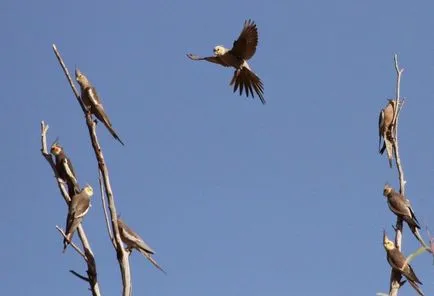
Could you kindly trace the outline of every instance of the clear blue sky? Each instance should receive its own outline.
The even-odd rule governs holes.
[[[40,120],[48,121],[50,142],[58,136],[74,164],[80,182],[94,185],[97,195],[84,223],[95,254],[103,295],[120,295],[120,277],[115,255],[107,236],[97,186],[97,168],[81,111],[52,52],[51,45],[56,43],[71,71],[76,64],[97,87],[109,116],[127,146],[121,147],[100,124],[98,131],[110,172],[118,210],[124,218],[157,252],[155,257],[168,272],[166,277],[135,252],[131,258],[134,295],[337,295],[369,295],[388,290],[389,270],[381,240],[383,226],[391,233],[395,219],[388,209],[381,191],[385,181],[397,187],[397,174],[377,152],[377,113],[395,93],[394,53],[398,53],[403,68],[402,96],[406,98],[400,125],[401,153],[407,181],[407,191],[420,222],[434,226],[434,138],[432,134],[434,101],[434,22],[432,1],[255,1],[118,1],[114,3],[86,1],[7,1],[0,2],[2,104],[0,118],[3,143],[0,155],[3,203],[0,227],[3,248],[0,253],[1,295],[87,295],[87,284],[68,274],[69,268],[84,273],[85,267],[81,258],[70,249],[62,255],[62,241],[54,225],[65,226],[66,207],[58,192],[51,170],[40,154]],[[266,104],[233,94],[229,84],[233,71],[216,65],[189,61],[184,54],[189,52],[207,56],[218,43],[230,47],[248,17],[256,21],[261,41],[250,65],[264,81]],[[412,262],[426,295],[434,295],[433,265],[430,257],[426,253]],[[404,253],[413,252],[418,245],[406,226],[404,236]],[[407,284],[399,295],[415,295]]]

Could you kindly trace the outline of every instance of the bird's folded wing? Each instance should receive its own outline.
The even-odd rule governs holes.
[[[65,170],[65,171],[70,179],[75,183],[77,183],[77,181],[75,175],[74,170],[71,164],[68,160],[69,159],[65,158],[62,164]]]

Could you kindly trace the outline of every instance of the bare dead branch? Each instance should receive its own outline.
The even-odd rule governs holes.
[[[103,210],[104,210],[104,215],[106,223],[107,230],[109,234],[111,240],[115,248],[115,244],[112,232],[110,226],[110,221],[108,215],[106,204],[104,196],[104,190],[103,185],[102,174],[100,170],[99,171],[99,178],[100,192]]]
[[[399,69],[397,53],[394,57],[395,68],[397,76],[396,87],[395,110],[394,117],[392,125],[393,127],[392,131],[393,137],[392,145],[393,145],[394,154],[399,177],[400,189],[400,193],[405,196],[405,183],[404,174],[401,161],[399,152],[398,135],[398,126],[399,116],[402,106],[403,102],[400,98],[400,87],[401,77],[404,69]],[[391,272],[390,281],[390,287],[389,296],[397,296],[399,288],[402,286],[401,282],[402,276],[400,272],[398,272],[392,268]],[[397,217],[395,228],[395,245],[401,252],[402,238],[403,222],[401,218]]]
[[[89,278],[86,277],[73,270],[69,270],[70,274],[71,273],[80,279],[86,281],[86,282],[90,282]]]
[[[117,221],[117,216],[114,197],[111,187],[108,169],[104,159],[104,156],[96,135],[96,124],[92,119],[92,115],[88,112],[86,110],[81,100],[79,93],[75,87],[75,86],[59,52],[58,52],[57,48],[53,43],[53,49],[55,54],[76,97],[84,113],[85,113],[86,121],[92,145],[98,164],[99,169],[102,173],[104,186],[111,218],[112,228],[114,240],[114,247],[116,251],[122,277],[123,289],[123,296],[130,296],[132,288],[128,253],[125,252],[119,233]]]
[[[79,254],[80,255],[87,261],[87,259],[83,251],[79,250],[81,249],[71,241],[70,243],[71,245]],[[58,226],[56,224],[56,229],[60,232],[64,239],[67,239],[67,237],[63,230]]]
[[[62,59],[60,53],[59,53],[55,44],[53,44],[52,47],[55,54],[61,66],[68,81],[77,100],[78,100],[79,104],[82,109],[83,113],[86,113],[86,109],[82,101],[79,93],[75,87],[75,86],[67,68]]]
[[[108,202],[108,206],[111,218],[113,235],[114,239],[114,245],[121,270],[123,286],[123,296],[130,296],[132,288],[129,261],[129,257],[123,246],[120,236],[117,221],[117,214],[113,194],[110,183],[109,174],[104,158],[101,147],[98,141],[96,133],[96,123],[92,120],[91,115],[87,112],[86,121],[88,126],[92,144],[101,174],[102,174],[105,192]]]
[[[52,157],[48,152],[46,137],[47,132],[49,127],[44,121],[41,121],[41,154],[47,161],[50,165],[55,175],[57,184],[60,191],[67,205],[69,205],[70,199],[69,195],[64,182],[61,182],[59,177]],[[92,270],[96,273],[96,267],[95,262],[91,248],[84,230],[82,225],[80,224],[77,229],[78,235],[80,239],[85,250],[85,256],[80,250],[79,254],[83,256],[88,259],[84,261],[88,262],[87,263],[88,270]],[[90,289],[93,296],[101,296],[99,285],[96,279],[98,277],[94,276],[95,281],[89,281]],[[75,250],[79,251],[79,247]],[[60,232],[64,235],[63,231]]]
[[[402,166],[399,153],[398,136],[398,127],[399,115],[403,105],[404,101],[400,97],[400,87],[401,77],[404,69],[399,69],[397,53],[394,56],[396,75],[397,73],[396,90],[396,105],[394,117],[393,127],[393,131],[394,139],[393,143],[396,165],[398,170],[400,187],[400,193],[405,196],[405,185],[406,183]]]

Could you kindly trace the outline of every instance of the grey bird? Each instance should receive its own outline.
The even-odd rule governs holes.
[[[389,185],[385,183],[383,194],[387,199],[388,206],[391,211],[396,215],[403,219],[408,225],[412,231],[415,229],[420,229],[420,225],[408,200],[401,194],[397,192]]]
[[[186,55],[192,60],[204,60],[227,67],[232,67],[236,69],[233,77],[230,83],[231,86],[234,85],[233,91],[235,92],[239,87],[239,94],[242,95],[244,89],[247,97],[249,97],[249,93],[254,98],[254,91],[258,95],[262,103],[265,104],[264,91],[263,84],[261,80],[251,69],[247,61],[252,58],[255,53],[258,42],[258,31],[255,23],[250,20],[246,20],[243,28],[237,40],[234,41],[232,49],[228,49],[221,45],[215,46],[214,49],[214,56],[206,57],[201,57],[190,53]]]
[[[75,71],[76,80],[80,86],[81,90],[81,99],[87,110],[91,112],[97,119],[103,123],[115,139],[119,141],[123,146],[124,144],[112,126],[110,120],[105,111],[98,94],[96,90],[92,85],[86,76],[77,68]]]
[[[60,178],[67,184],[69,197],[71,198],[80,191],[80,189],[74,169],[71,161],[66,155],[62,146],[56,140],[51,147],[51,152],[55,157],[55,164],[57,173]]]
[[[396,101],[394,100],[389,100],[385,108],[382,109],[379,115],[379,154],[383,154],[386,149],[390,167],[392,167],[392,163],[393,149],[392,145],[393,141],[392,129],[395,111]],[[382,140],[383,138],[383,146],[381,146]]]
[[[123,220],[118,217],[118,226],[120,237],[127,247],[127,250],[131,252],[133,248],[137,250],[142,254],[157,268],[161,271],[166,274],[166,273],[152,257],[153,254],[155,254],[154,250],[135,232],[124,223]]]
[[[419,233],[420,225],[412,208],[408,199],[400,193],[395,191],[389,184],[385,184],[383,194],[387,199],[387,203],[389,208],[395,215],[399,217],[406,222],[413,234],[416,238],[427,251],[431,253],[431,249],[424,241]]]
[[[70,243],[73,235],[75,231],[87,213],[91,206],[90,201],[91,196],[92,197],[93,193],[93,189],[90,185],[86,185],[81,192],[73,196],[69,204],[68,212],[66,222],[65,237],[63,242],[64,246],[63,253],[66,249]]]
[[[384,231],[383,238],[383,244],[387,254],[387,260],[391,267],[399,272],[406,277],[411,286],[416,290],[419,295],[424,296],[422,291],[419,286],[419,284],[422,285],[422,282],[418,278],[415,273],[413,269],[407,261],[403,254],[399,250],[392,241],[389,240],[385,232]]]

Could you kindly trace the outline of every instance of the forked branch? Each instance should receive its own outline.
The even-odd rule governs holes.
[[[109,211],[110,213],[113,235],[112,243],[116,251],[120,269],[121,271],[123,287],[123,296],[131,296],[131,278],[128,253],[124,249],[119,233],[117,219],[117,215],[113,193],[111,187],[108,169],[104,159],[104,156],[96,134],[96,124],[92,119],[92,115],[88,112],[86,110],[81,100],[80,95],[75,86],[67,68],[56,46],[53,43],[53,49],[55,54],[72,89],[74,94],[82,109],[85,115],[87,125],[93,149],[98,163],[99,171],[101,172],[106,196],[107,198]],[[109,230],[109,238],[111,234]]]
[[[99,285],[97,279],[96,265],[92,251],[88,240],[82,225],[80,224],[77,229],[78,235],[84,249],[84,253],[73,243],[73,248],[85,259],[87,266],[87,272],[89,281],[90,288],[93,296],[101,296]],[[49,153],[48,154],[46,135],[49,127],[43,120],[41,123],[41,154],[47,161],[51,167],[55,175],[57,184],[61,194],[63,197],[67,205],[70,203],[70,198],[64,182],[62,182],[58,175],[53,159]],[[58,229],[64,237],[64,234],[59,227]]]

